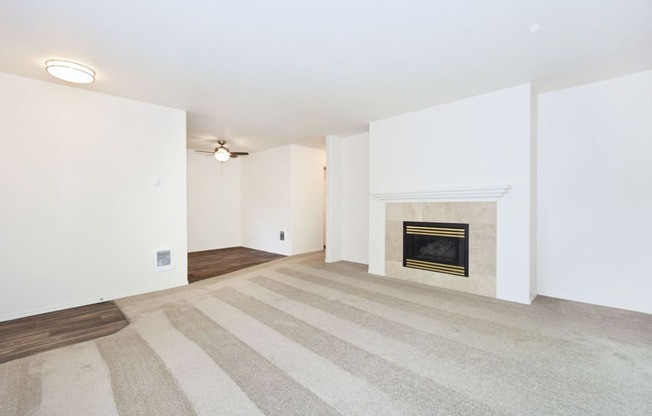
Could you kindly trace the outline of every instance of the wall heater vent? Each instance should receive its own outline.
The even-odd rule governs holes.
[[[155,272],[161,271],[168,270],[172,269],[172,265],[171,250],[167,249],[165,250],[160,250],[156,251],[155,260]]]

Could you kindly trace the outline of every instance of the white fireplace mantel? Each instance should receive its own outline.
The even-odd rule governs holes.
[[[430,201],[453,200],[462,200],[466,201],[479,200],[495,200],[500,198],[506,194],[510,189],[511,185],[498,185],[494,186],[463,186],[422,189],[395,191],[374,192],[370,195],[376,199],[382,201]]]
[[[496,298],[528,304],[536,293],[531,289],[533,284],[530,272],[530,249],[531,239],[530,216],[521,214],[529,211],[528,199],[522,197],[530,191],[525,185],[514,188],[510,185],[476,185],[418,188],[394,190],[389,186],[384,189],[373,190],[370,194],[369,273],[385,276],[386,204],[396,202],[410,203],[443,202],[466,202],[497,201],[496,236]],[[509,191],[510,197],[505,197]]]

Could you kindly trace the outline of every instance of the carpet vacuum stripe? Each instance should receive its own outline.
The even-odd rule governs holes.
[[[469,400],[473,397],[495,409],[501,409],[500,413],[510,413],[517,414],[525,407],[539,405],[544,407],[550,404],[550,397],[540,395],[536,388],[527,388],[513,377],[495,377],[482,371],[480,367],[475,365],[478,361],[479,355],[463,360],[453,360],[442,356],[436,346],[425,349],[414,345],[407,340],[391,336],[384,328],[355,323],[360,320],[350,315],[333,314],[326,309],[310,306],[299,292],[286,293],[282,290],[273,290],[262,285],[256,287],[239,284],[237,290],[262,302],[266,302],[295,317],[303,320],[313,326],[338,337],[368,352],[431,380],[436,383],[445,384]],[[556,403],[559,415],[575,415],[588,414],[573,406],[567,406],[562,403]],[[261,277],[250,279],[258,284],[265,280]],[[275,285],[275,289],[282,288]]]
[[[0,365],[0,414],[12,415],[29,415],[34,414],[39,415],[38,410],[42,393],[40,377],[31,370],[33,362],[27,359],[19,359]]]
[[[534,351],[545,346],[555,349],[559,347],[553,341],[545,337],[540,341],[536,334],[488,322],[483,326],[481,320],[410,302],[369,291],[361,294],[344,290],[344,286],[337,287],[323,286],[320,282],[281,273],[266,273],[269,278],[301,290],[324,297],[398,323],[417,330],[440,336],[453,341],[463,342],[472,347],[495,354],[517,358],[531,365],[540,358]],[[509,343],[501,342],[507,339]],[[515,350],[519,354],[513,354]]]
[[[338,415],[337,411],[324,402],[269,361],[217,323],[193,306],[187,305],[170,306],[164,311],[174,327],[199,346],[229,375],[265,415]]]
[[[468,332],[473,332],[484,336],[481,341],[485,342],[489,339],[506,338],[514,343],[527,344],[523,346],[523,352],[530,348],[558,348],[562,349],[570,346],[571,342],[561,339],[542,336],[534,332],[490,321],[485,318],[477,318],[446,310],[436,306],[426,305],[398,297],[395,289],[391,295],[382,293],[375,290],[347,283],[338,279],[337,275],[325,275],[321,273],[310,273],[300,270],[285,267],[275,270],[282,274],[306,281],[318,286],[320,290],[335,290],[339,293],[343,293],[359,299],[366,299],[387,305],[405,312],[434,319],[455,328],[463,328]],[[585,355],[588,351],[583,351],[578,355]],[[463,309],[457,305],[458,311]]]
[[[195,415],[191,405],[186,396],[159,357],[147,344],[143,338],[132,329],[128,327],[120,332],[121,337],[107,337],[96,342],[99,350],[110,371],[111,383],[115,401],[120,415],[158,415],[162,416]]]
[[[313,274],[323,278],[399,298],[430,307],[475,318],[492,323],[497,323],[527,331],[562,339],[573,338],[577,332],[589,330],[607,333],[609,337],[627,342],[644,342],[648,346],[652,341],[651,320],[650,315],[540,296],[536,299],[538,308],[516,303],[426,286],[421,284],[411,284],[399,280],[368,274],[358,269],[360,265],[343,262],[328,265],[303,261],[289,265],[280,265],[274,269],[290,266],[295,270]],[[560,325],[549,324],[566,316],[573,316]],[[627,319],[627,325],[623,325],[623,319]]]
[[[280,333],[239,309],[214,297],[209,299],[198,301],[195,306],[209,317],[224,327],[299,383],[308,389],[343,415],[378,416],[391,416],[410,413],[408,408],[399,406],[382,393],[375,389],[363,380],[352,375],[319,355]]]
[[[424,415],[447,415],[455,412],[470,415],[490,415],[495,414],[493,410],[450,389],[423,378],[412,372],[398,366],[349,343],[327,332],[312,326],[303,321],[255,299],[244,295],[231,288],[224,288],[212,293],[219,299],[243,311],[289,338],[327,359],[352,374],[365,380],[372,385],[387,394],[398,403],[406,402],[407,408],[412,408],[409,414]]]
[[[179,331],[175,329],[163,310],[156,310],[141,319],[132,326],[146,341],[161,359],[186,393],[196,413],[202,416],[211,416],[215,415],[228,416],[259,416],[264,415],[242,390],[229,376],[205,351]],[[174,309],[170,308],[170,313],[174,313]]]
[[[564,379],[563,397],[583,390],[590,406],[599,413],[630,411],[640,405],[642,414],[649,412],[649,392],[652,388],[651,384],[631,376],[640,372],[640,363],[652,363],[652,320],[650,315],[538,296],[535,305],[530,306],[406,283],[361,272],[358,265],[343,262],[332,265],[306,261],[292,265],[292,270],[315,275],[336,284],[345,284],[339,288],[356,299],[355,293],[376,293],[401,306],[402,311],[423,310],[434,321],[451,325],[457,332],[451,339],[461,339],[465,343],[521,361],[543,372],[554,372]],[[614,388],[616,379],[626,386],[627,394],[632,400],[621,400],[622,387]],[[479,335],[484,330],[489,330],[479,345]],[[329,287],[318,285],[320,291],[327,294]],[[475,301],[476,305],[469,307],[469,301]],[[450,338],[450,332],[441,332],[446,335]],[[394,315],[405,317],[406,313]],[[511,331],[517,336],[509,336]]]
[[[289,296],[301,297],[302,301],[310,305],[386,333],[396,339],[403,340],[426,351],[440,354],[448,360],[457,361],[460,366],[468,365],[471,360],[475,368],[486,374],[505,380],[513,380],[517,382],[511,389],[520,390],[529,395],[537,395],[544,392],[546,396],[556,397],[567,406],[577,412],[582,408],[588,412],[605,412],[622,411],[621,406],[612,407],[615,402],[608,400],[602,401],[599,396],[604,387],[590,380],[577,381],[574,374],[568,374],[563,371],[566,367],[561,366],[561,375],[549,370],[550,366],[539,365],[536,369],[532,364],[535,360],[517,360],[494,353],[486,349],[487,343],[481,348],[468,344],[469,336],[460,337],[460,341],[452,340],[440,334],[434,334],[402,324],[395,319],[386,319],[362,309],[365,301],[374,301],[389,307],[398,304],[397,316],[407,309],[411,313],[417,314],[426,318],[437,319],[436,311],[419,308],[410,308],[406,301],[330,281],[303,272],[286,269],[276,270],[284,275],[273,280],[259,277],[250,280],[268,288]],[[580,353],[572,354],[576,359],[590,370],[597,362],[583,358]],[[567,353],[573,351],[568,342],[564,342],[560,348],[549,347],[552,357],[556,358],[555,349],[561,349]],[[342,295],[352,300],[350,306],[343,302]],[[572,390],[574,395],[567,400],[562,399]],[[501,332],[500,339],[510,338]],[[583,403],[582,407],[578,408],[577,403]],[[481,361],[473,357],[482,357]],[[509,347],[513,344],[504,344]]]
[[[486,364],[486,371],[502,379],[511,372],[521,385],[527,385],[544,397],[553,397],[565,406],[578,412],[584,411],[598,415],[620,414],[641,405],[641,414],[646,414],[649,404],[648,393],[652,387],[650,383],[634,383],[628,386],[628,393],[637,400],[627,402],[620,400],[619,389],[614,390],[614,378],[604,378],[604,365],[615,360],[602,345],[592,343],[591,348],[576,340],[577,336],[575,332],[570,333],[571,340],[548,336],[537,330],[526,330],[515,325],[507,326],[492,320],[508,319],[501,315],[506,310],[511,309],[508,315],[514,321],[518,319],[521,308],[531,314],[531,307],[474,296],[480,304],[497,303],[497,307],[489,309],[485,314],[492,317],[483,320],[476,316],[470,317],[440,309],[442,303],[451,303],[450,299],[467,299],[470,295],[454,293],[407,284],[354,271],[346,275],[335,272],[341,265],[333,267],[313,262],[308,266],[303,264],[277,268],[266,275],[297,289],[319,294],[330,299],[337,299],[334,309],[339,311],[347,298],[357,309],[367,300],[397,309],[394,316],[403,316],[407,313],[417,314],[435,321],[464,329],[458,333],[465,344],[473,345],[473,337],[467,336],[470,330],[482,333],[482,325],[496,330],[492,335],[493,340],[482,344],[482,349],[486,350],[494,342],[499,342],[504,346],[497,352],[507,358],[497,357],[501,362],[490,364],[480,361],[473,365],[480,366]],[[630,360],[629,368],[623,366],[621,361],[608,371],[628,381],[630,371],[636,368],[635,362]],[[634,323],[643,322],[639,314],[623,311],[628,315],[633,315]],[[457,305],[455,310],[467,312],[475,308]],[[615,335],[630,337],[629,330],[617,331]],[[457,315],[462,319],[452,322],[447,319],[452,315]],[[449,300],[441,303],[437,298],[448,295]],[[649,330],[639,334],[638,338],[649,336]],[[479,352],[478,357],[489,358],[490,354]],[[647,362],[652,356],[652,348],[648,348]],[[508,336],[510,331],[517,332],[518,336]],[[452,353],[459,356],[464,349]],[[535,357],[530,357],[528,351],[532,351]],[[512,357],[523,363],[513,362]],[[512,337],[513,343],[505,342]],[[532,324],[538,321],[527,320]]]
[[[41,399],[40,408],[49,409],[46,414],[50,416],[67,416],[75,414],[116,416],[120,413],[114,398],[114,392],[111,385],[111,375],[110,370],[95,343],[85,342],[71,347],[72,354],[64,349],[54,350],[42,356],[39,365],[38,372],[41,376]],[[79,380],[74,389],[69,386],[70,380]]]

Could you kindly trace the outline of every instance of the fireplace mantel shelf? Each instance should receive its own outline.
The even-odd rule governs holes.
[[[497,199],[505,195],[510,188],[510,185],[500,185],[498,186],[472,186],[440,188],[425,189],[405,191],[370,193],[373,198],[383,201],[421,201],[458,200],[490,200]]]

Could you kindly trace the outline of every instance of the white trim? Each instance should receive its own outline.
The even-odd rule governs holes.
[[[408,191],[395,191],[375,192],[370,194],[374,198],[383,201],[432,201],[458,199],[461,200],[488,200],[497,199],[505,195],[511,187],[510,185],[502,185],[498,186],[467,186],[440,188],[414,190]]]
[[[530,304],[532,304],[538,295],[538,293],[533,293],[532,295],[531,293],[530,300]]]

